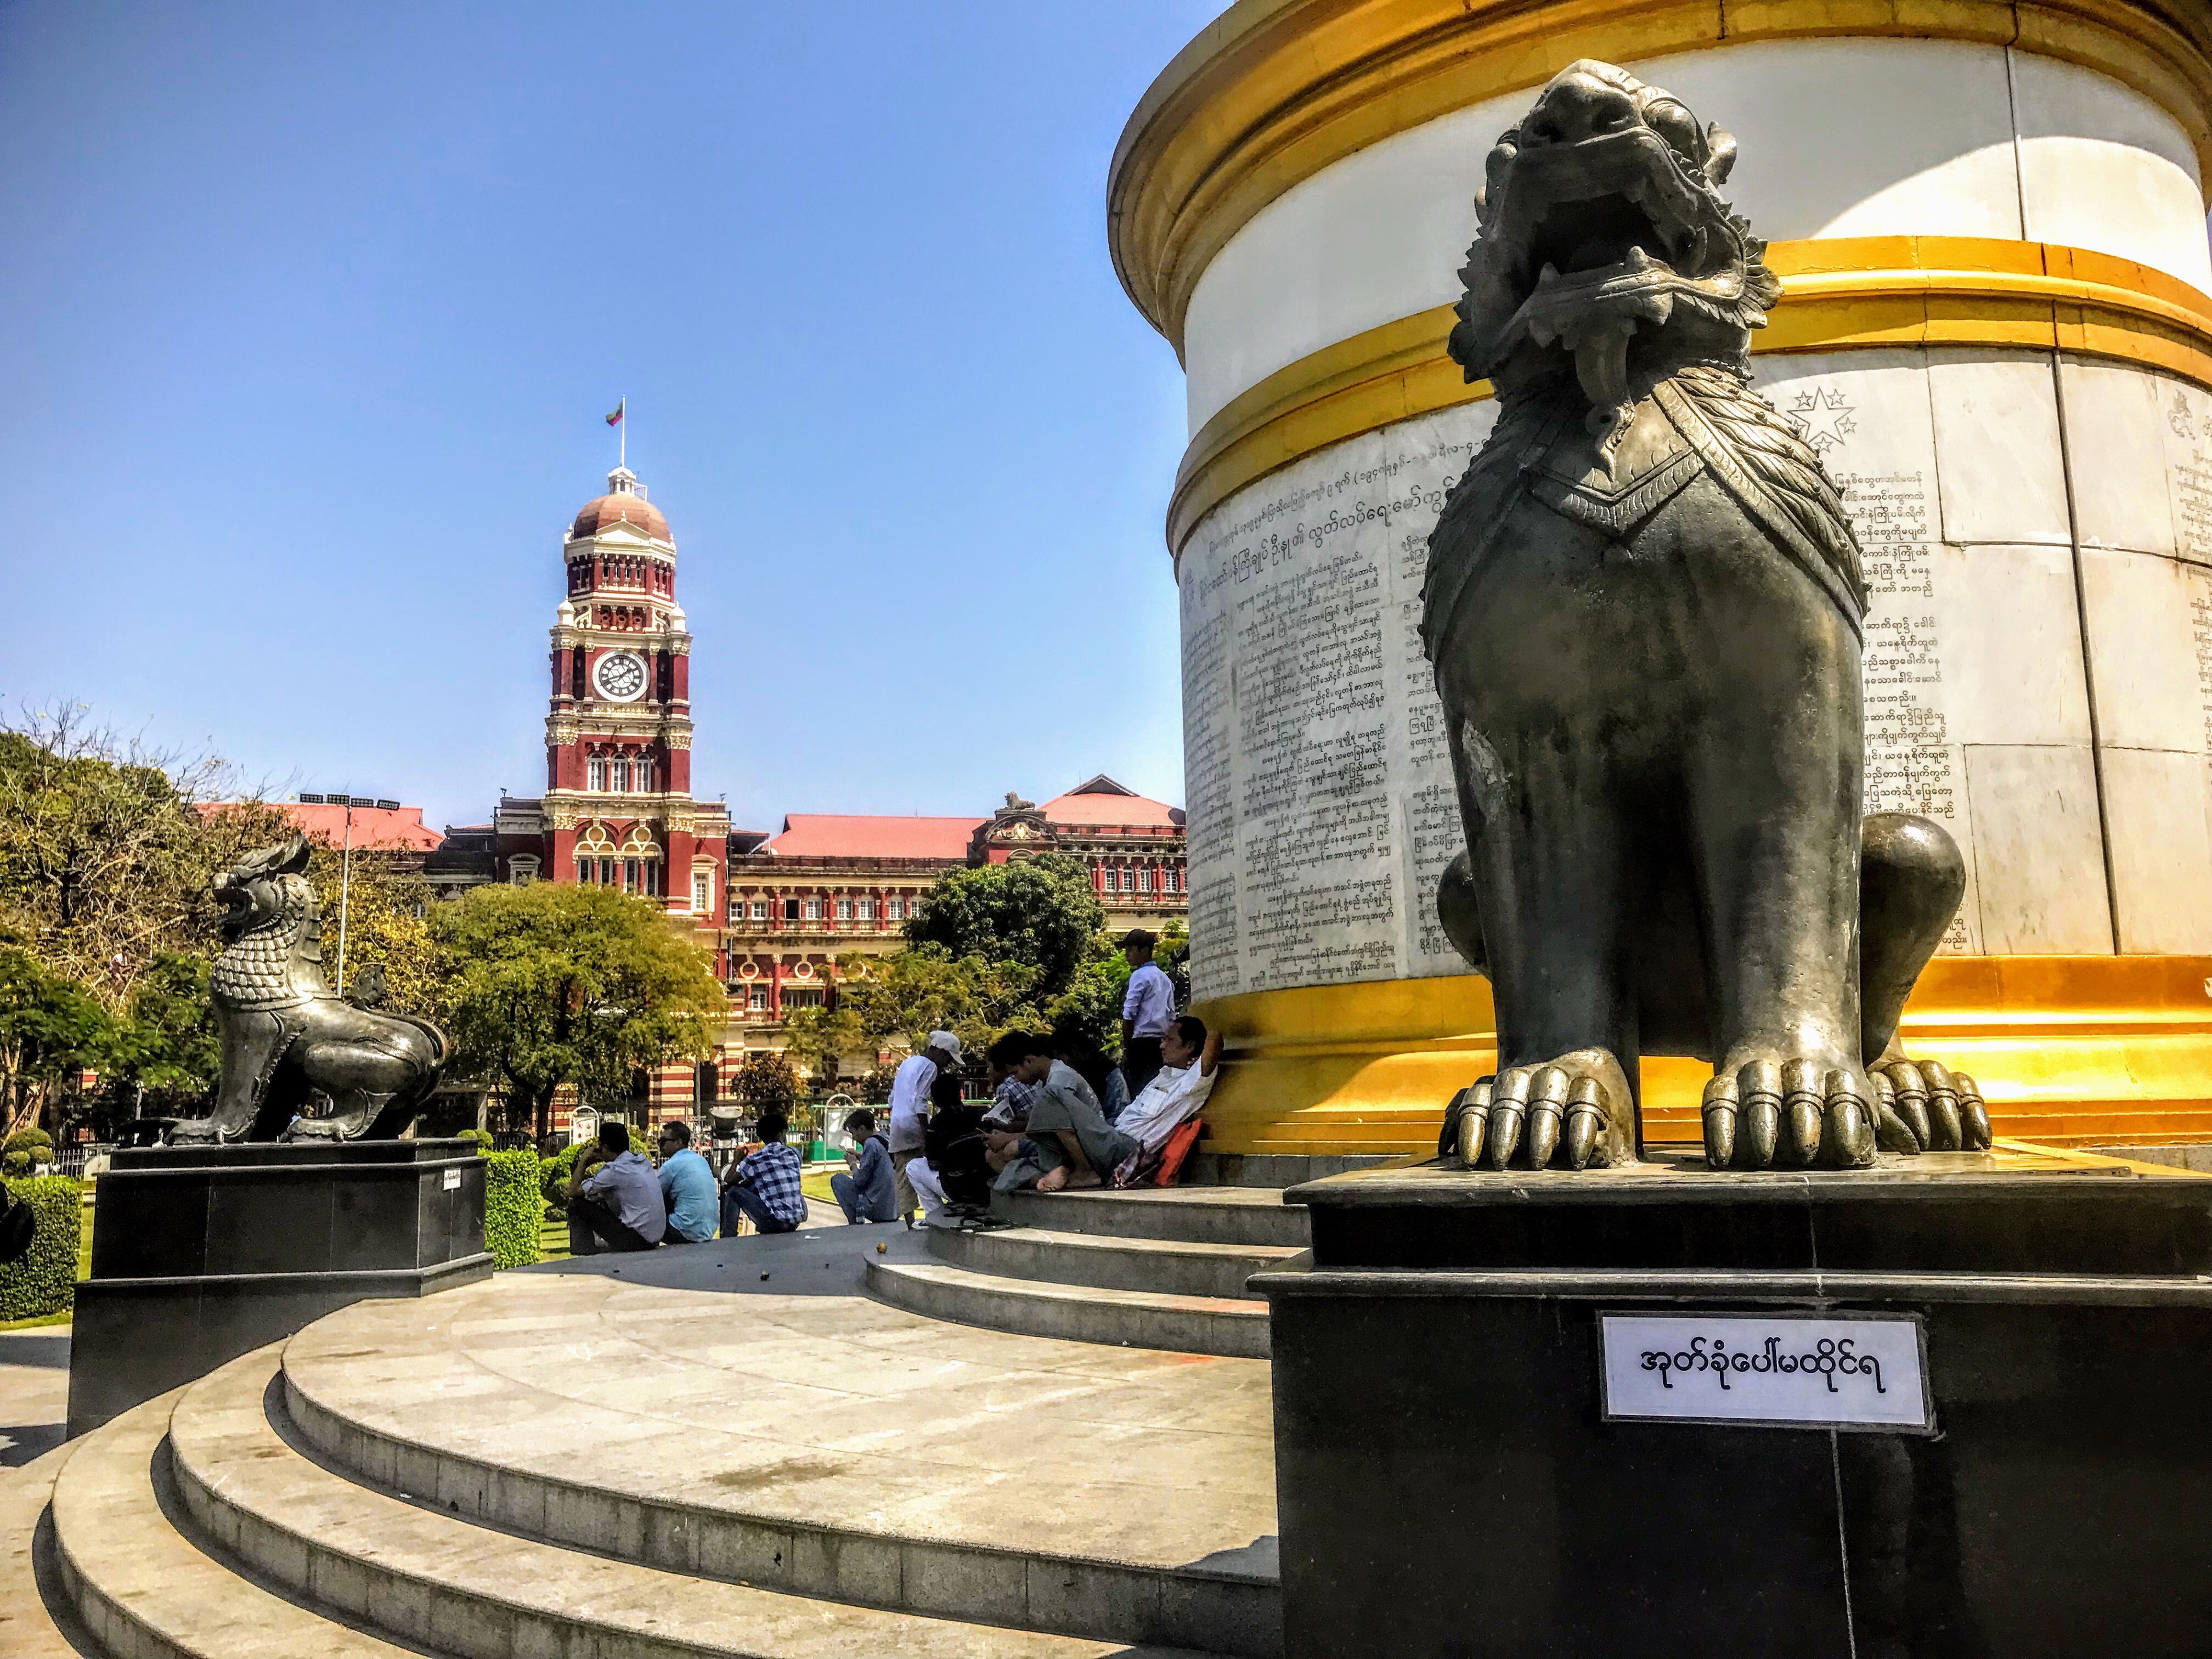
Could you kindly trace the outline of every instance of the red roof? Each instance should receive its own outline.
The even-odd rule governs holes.
[[[354,808],[352,811],[351,845],[356,848],[398,848],[426,852],[439,848],[444,837],[422,823],[421,807]],[[281,803],[279,808],[296,827],[311,836],[325,836],[334,848],[347,844],[346,809],[343,805]]]
[[[781,856],[807,857],[842,856],[933,859],[964,862],[970,840],[982,818],[906,816],[791,814],[786,816],[782,830],[768,842],[763,851]]]
[[[1045,802],[1041,809],[1048,823],[1109,826],[1123,825],[1172,825],[1178,823],[1174,809],[1165,803],[1137,795],[1102,774],[1072,792]]]

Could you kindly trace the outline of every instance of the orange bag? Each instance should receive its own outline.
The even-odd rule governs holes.
[[[1176,1183],[1183,1163],[1194,1147],[1201,1133],[1202,1120],[1194,1117],[1177,1126],[1163,1148],[1158,1164],[1152,1177],[1151,1185],[1166,1187]]]

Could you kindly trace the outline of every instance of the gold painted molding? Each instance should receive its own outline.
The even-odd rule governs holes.
[[[2164,273],[2123,258],[2054,245],[1983,238],[1887,237],[1801,240],[1772,245],[1767,260],[1784,280],[1783,301],[1752,346],[1759,354],[1907,346],[1977,345],[2053,349],[2124,361],[2174,374],[2212,387],[2212,297]],[[1206,514],[1237,490],[1306,455],[1367,431],[1492,395],[1487,381],[1468,385],[1443,349],[1454,314],[1442,306],[1368,330],[1285,367],[1232,399],[1193,436],[1180,467],[1167,512],[1167,545],[1176,558]]]
[[[1981,1086],[1998,1132],[2051,1146],[2141,1144],[2212,1137],[2212,957],[1939,957],[1929,965],[1905,1012],[1905,1039],[1912,1052],[1970,1073]],[[1495,1065],[1494,1014],[1487,981],[1464,975],[1253,993],[1209,1000],[1194,1011],[1224,1034],[1225,1070],[1206,1109],[1206,1150],[1228,1152],[1429,1152],[1450,1094]],[[1644,1066],[1645,1136],[1653,1140],[1696,1141],[1700,1133],[1697,1103],[1710,1066],[1691,1060],[1650,1056]]]
[[[2201,176],[2212,191],[2212,9],[2198,0],[1239,0],[1175,58],[1140,100],[1117,144],[1108,181],[1108,241],[1116,271],[1133,303],[1182,353],[1186,311],[1200,273],[1229,238],[1289,188],[1368,145],[1486,99],[1539,86],[1570,62],[1587,55],[1623,63],[1753,41],[1838,36],[1917,38],[2016,47],[2096,70],[2153,100],[2180,123],[2199,153]]]

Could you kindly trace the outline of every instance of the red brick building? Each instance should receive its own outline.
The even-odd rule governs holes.
[[[669,910],[713,926],[722,902],[729,831],[726,808],[691,797],[690,637],[676,593],[677,550],[665,520],[625,466],[609,474],[609,492],[581,507],[562,542],[566,590],[551,630],[545,792],[537,799],[502,797],[492,825],[497,879],[595,883],[662,901]]]
[[[899,948],[907,916],[937,878],[950,870],[1056,851],[1085,862],[1115,932],[1141,925],[1158,930],[1187,915],[1182,811],[1143,797],[1102,775],[1040,805],[1012,795],[991,817],[980,818],[792,814],[773,837],[732,837],[726,943],[733,1019],[752,1047],[775,1047],[786,1010],[823,1005],[835,994],[836,958],[844,953],[882,954]]]

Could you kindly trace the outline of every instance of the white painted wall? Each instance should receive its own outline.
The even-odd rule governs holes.
[[[1909,234],[2017,237],[2074,245],[2141,261],[2212,292],[2202,189],[2196,160],[2181,127],[2150,100],[2094,72],[2021,53],[1999,49],[1936,41],[1840,40],[1755,44],[1667,57],[1626,66],[1737,134],[1742,155],[1728,193],[1769,240]],[[1457,298],[1456,270],[1476,223],[1473,201],[1489,148],[1533,100],[1526,90],[1443,116],[1346,158],[1286,192],[1236,234],[1201,275],[1189,308],[1185,338],[1189,426],[1194,432],[1232,398],[1274,371],[1343,337]]]

